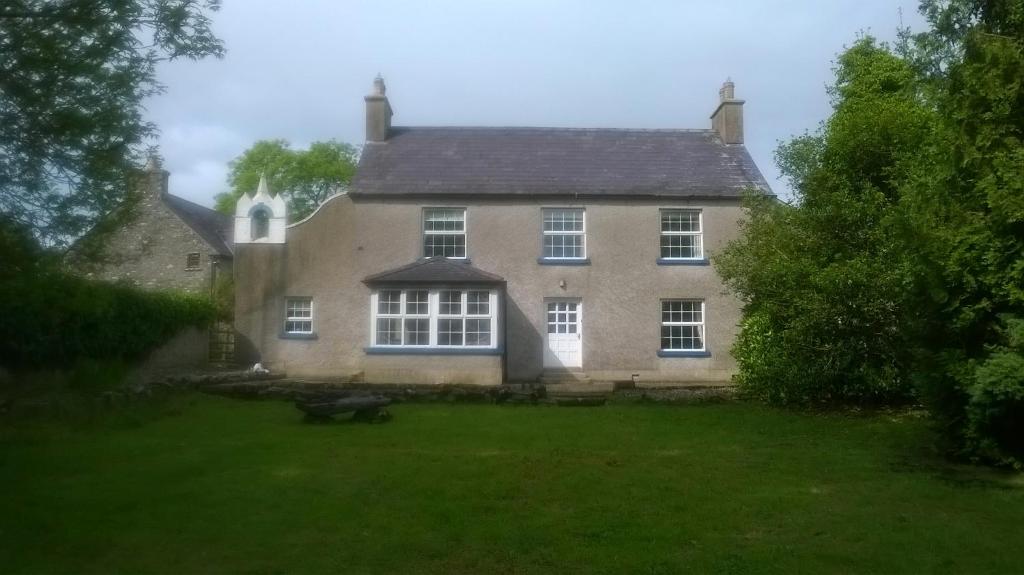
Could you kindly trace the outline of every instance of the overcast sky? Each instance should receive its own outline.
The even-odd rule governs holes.
[[[158,143],[171,177],[171,192],[205,205],[226,188],[227,164],[258,139],[283,138],[300,147],[317,140],[336,139],[359,145],[364,141],[364,97],[378,72],[386,79],[395,125],[540,126],[638,128],[707,128],[721,82],[730,76],[736,84],[736,97],[745,99],[746,145],[777,194],[787,192],[772,158],[777,142],[816,127],[830,112],[825,90],[835,55],[864,31],[891,41],[900,22],[920,28],[915,0],[746,0],[605,1],[585,0],[447,1],[225,0],[223,10],[215,15],[215,30],[229,50],[225,59],[165,64],[159,72],[168,92],[148,103],[148,115],[163,130]]]

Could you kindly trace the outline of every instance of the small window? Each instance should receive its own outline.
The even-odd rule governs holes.
[[[201,253],[188,253],[186,259],[186,270],[199,270],[201,265]]]
[[[424,210],[423,232],[424,236],[424,257],[466,258],[466,210],[462,208],[431,208]]]
[[[586,259],[585,222],[585,213],[583,209],[544,209],[543,214],[543,259]]]
[[[702,215],[700,210],[674,210],[661,210],[661,239],[660,244],[661,258],[673,260],[703,259],[702,224]]]
[[[312,298],[306,297],[288,297],[285,303],[285,333],[290,334],[310,334],[314,331],[312,325],[313,319]]]
[[[662,305],[661,330],[661,349],[665,351],[705,351],[704,336],[704,302],[700,300],[663,300]]]

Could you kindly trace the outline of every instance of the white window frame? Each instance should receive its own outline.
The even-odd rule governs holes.
[[[660,300],[659,321],[660,319],[659,334],[659,347],[662,352],[705,352],[707,348],[706,309],[705,301],[703,299],[691,298],[668,298]],[[687,326],[695,326],[699,328],[701,343],[701,348],[667,348],[663,346],[661,329],[665,327],[685,327]],[[688,302],[700,304],[700,322],[688,321],[665,321],[664,315],[665,311],[665,304],[674,302]]]
[[[403,289],[400,293],[400,314],[401,322],[400,326],[401,338],[404,343],[408,335],[407,324],[408,320],[428,320],[428,346],[430,341],[430,297],[429,290],[425,289]],[[409,296],[410,292],[427,292],[427,311],[423,313],[409,311]]]
[[[703,220],[703,210],[698,208],[664,208],[659,211],[659,259],[677,261],[691,261],[704,259]],[[698,246],[698,252],[695,256],[685,257],[665,257],[662,253],[661,240],[667,236],[692,236],[697,238]],[[664,214],[672,212],[696,212],[698,216],[698,231],[664,231]]]
[[[185,271],[199,271],[202,267],[202,257],[201,252],[191,252],[186,254],[186,258]],[[193,256],[195,256],[196,263],[194,266],[190,264]]]
[[[463,260],[468,259],[468,209],[464,207],[453,207],[436,206],[423,208],[421,216],[421,250],[424,258],[431,257],[444,257],[448,259]],[[463,256],[428,256],[426,252],[427,243],[426,240],[428,235],[463,235],[464,252]],[[456,232],[448,230],[427,230],[426,226],[427,218],[427,214],[432,211],[442,211],[440,210],[457,211],[462,211],[462,218],[463,228],[461,232]]]
[[[457,350],[494,349],[498,348],[498,290],[490,287],[466,286],[444,286],[440,287],[400,287],[375,289],[371,294],[370,341],[370,348],[409,349],[453,349]],[[406,345],[405,322],[406,318],[429,319],[429,345]],[[377,344],[377,319],[397,319],[401,318],[401,344]],[[439,344],[439,327],[441,319],[462,319],[462,343],[458,345]],[[468,320],[487,319],[490,325],[489,343],[485,345],[467,345],[466,331]],[[384,291],[400,291],[401,314],[378,314],[380,293]],[[429,314],[407,314],[407,294],[412,291],[427,291]],[[440,293],[444,291],[460,291],[460,314],[440,314]],[[468,292],[487,292],[488,314],[470,314],[468,308]]]
[[[586,209],[577,207],[547,207],[541,209],[541,228],[542,232],[541,245],[541,249],[542,259],[552,261],[575,260],[587,260],[587,236]],[[549,256],[546,252],[546,238],[549,236],[580,236],[582,239],[582,256],[563,257]],[[580,212],[582,225],[581,230],[563,231],[553,231],[545,230],[544,225],[547,218],[547,214],[551,212],[564,212],[567,211]]]
[[[284,322],[283,329],[285,334],[294,335],[309,335],[315,333],[314,325],[315,317],[315,305],[312,297],[308,296],[286,296],[284,302]],[[296,301],[309,301],[309,317],[294,315],[290,315],[289,304]],[[309,330],[288,330],[289,323],[294,322],[306,322],[309,321]]]

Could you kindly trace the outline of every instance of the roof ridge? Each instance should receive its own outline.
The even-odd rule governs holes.
[[[213,208],[208,207],[197,203],[180,196],[168,192],[161,195],[165,198],[173,198],[180,201],[212,213],[219,216],[229,217],[228,215],[221,212]]]
[[[462,130],[466,131],[485,130],[518,130],[583,132],[590,131],[650,132],[657,133],[712,133],[716,131],[712,128],[638,128],[616,127],[569,127],[547,126],[462,126],[439,125],[437,126],[393,126],[391,130]]]

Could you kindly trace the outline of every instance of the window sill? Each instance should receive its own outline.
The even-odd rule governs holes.
[[[592,264],[589,258],[580,259],[568,258],[544,258],[542,257],[537,260],[539,265],[566,266],[584,266]]]
[[[443,259],[459,263],[471,264],[472,260],[468,257],[439,256],[422,256],[421,260],[444,258]]]
[[[659,350],[657,353],[658,357],[669,358],[702,358],[711,357],[710,351],[705,350],[701,351],[693,350]]]
[[[657,265],[662,266],[705,266],[709,265],[709,260],[705,258],[701,259],[675,259],[657,258]]]
[[[317,340],[318,338],[317,333],[283,333],[279,334],[279,339],[304,340]]]
[[[364,352],[368,355],[500,355],[504,352],[502,348],[474,348],[470,347],[462,348],[445,348],[439,347],[435,348],[413,347],[386,347],[373,346],[364,348]]]

